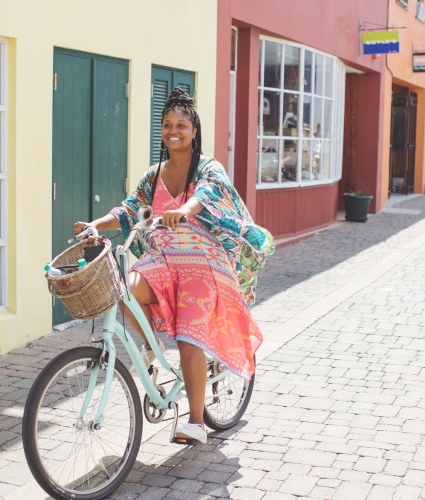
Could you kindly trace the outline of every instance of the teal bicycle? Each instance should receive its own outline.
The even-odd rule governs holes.
[[[157,344],[155,335],[141,308],[126,288],[121,298],[137,319],[162,368],[174,376],[170,391],[158,383],[158,368],[147,367],[131,335],[117,319],[117,303],[104,314],[102,338],[93,346],[79,347],[63,352],[46,365],[33,384],[25,406],[22,432],[25,455],[33,476],[41,487],[55,499],[96,500],[107,497],[122,484],[134,466],[141,443],[143,423],[143,412],[150,423],[160,423],[169,409],[174,411],[170,437],[171,443],[192,444],[189,440],[176,438],[175,433],[179,417],[178,402],[186,396],[181,368],[170,365]],[[237,377],[218,361],[206,355],[207,371],[204,423],[210,428],[218,431],[231,428],[240,420],[246,409],[253,390],[254,378],[247,380]],[[134,227],[124,245],[115,247],[115,261],[125,287],[128,277],[127,251],[136,231],[145,232],[161,227],[161,218],[153,219],[150,207],[143,207],[139,213],[139,221]],[[142,404],[137,386],[127,367],[116,357],[115,335],[121,341],[134,366],[146,393]],[[97,237],[96,230],[88,226],[77,238]]]

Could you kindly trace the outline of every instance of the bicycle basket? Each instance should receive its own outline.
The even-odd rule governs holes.
[[[117,269],[111,251],[111,243],[108,239],[100,237],[100,241],[104,247],[100,255],[82,269],[63,276],[51,276],[46,274],[50,293],[57,298],[61,299],[71,316],[75,319],[91,319],[101,315],[117,303],[121,297],[123,292]],[[51,266],[55,267],[71,265],[76,265],[78,260],[84,256],[85,241],[81,242],[65,250],[52,261]]]

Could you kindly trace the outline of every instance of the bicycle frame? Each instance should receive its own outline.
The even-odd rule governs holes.
[[[176,380],[170,391],[163,398],[156,388],[137,346],[130,334],[116,319],[118,306],[114,306],[104,315],[103,330],[103,340],[108,349],[108,361],[106,365],[106,373],[104,390],[94,420],[90,423],[92,430],[101,424],[104,411],[109,395],[113,378],[116,356],[116,351],[113,338],[116,334],[127,351],[148,396],[157,408],[162,409],[173,408],[177,413],[177,407],[175,403],[186,396],[185,388],[181,369],[176,369],[170,366],[159,347],[149,322],[140,306],[127,287],[123,295],[123,300],[138,321],[144,332],[148,342],[160,363],[167,371],[176,375]],[[91,374],[87,393],[77,420],[82,420],[91,400],[101,366],[96,364]],[[126,283],[128,283],[128,263],[125,245],[116,247],[115,256],[120,265]],[[207,387],[229,375],[229,370],[225,370],[216,376],[205,381]],[[97,347],[103,347],[101,342]],[[212,359],[206,355],[207,360]]]

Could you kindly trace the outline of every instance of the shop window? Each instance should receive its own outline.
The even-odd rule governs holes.
[[[296,44],[279,42],[265,37],[260,39],[260,55],[258,121],[258,147],[257,154],[258,176],[258,187],[289,187],[334,182],[341,178],[344,103],[345,67],[337,58],[305,48]]]
[[[6,169],[7,153],[6,149],[7,119],[7,80],[6,76],[7,66],[7,45],[6,41],[0,38],[0,307],[5,307],[7,294],[6,291],[6,272],[7,268],[6,257]]]
[[[425,23],[425,4],[423,0],[418,0],[416,6],[416,16],[421,22]]]

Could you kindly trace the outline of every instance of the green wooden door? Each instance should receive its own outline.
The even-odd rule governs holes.
[[[154,66],[152,66],[152,73],[151,126],[151,165],[159,162],[160,153],[159,146],[162,137],[161,130],[161,112],[165,105],[165,101],[174,87],[179,87],[193,97],[194,93],[194,89],[195,77],[194,73],[185,72],[174,69]]]
[[[73,225],[77,220],[90,221],[105,214],[125,198],[125,180],[127,176],[127,141],[128,101],[126,95],[126,84],[128,80],[128,62],[64,49],[55,49],[54,58],[55,89],[53,93],[53,157],[52,174],[53,190],[52,213],[52,255],[56,256],[69,246],[67,240],[73,235]],[[72,319],[60,301],[56,299],[53,305],[53,325],[59,324]]]
[[[111,62],[94,60],[95,86],[93,108],[93,153],[92,198],[93,202],[92,209],[92,219],[96,219],[106,214],[126,197],[126,189],[124,185],[127,169],[127,149],[128,137],[127,133],[128,111],[128,100],[125,94],[125,87],[128,80],[128,66]],[[113,234],[109,232],[109,237]]]

